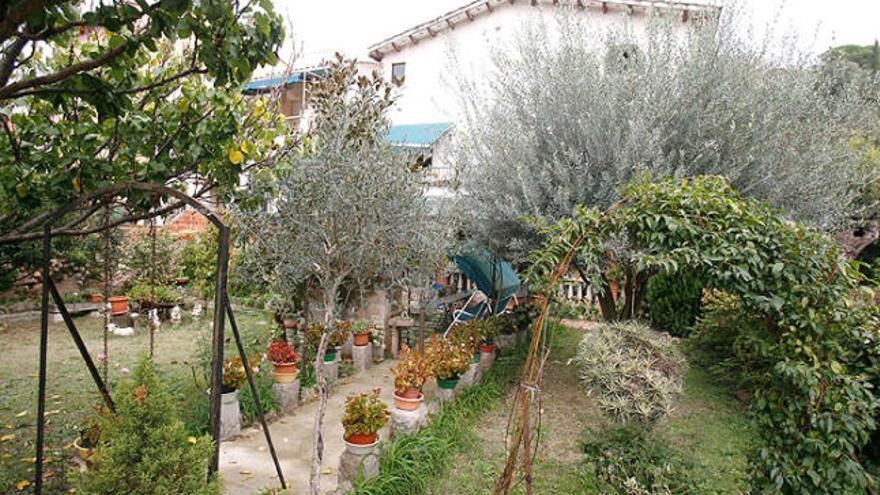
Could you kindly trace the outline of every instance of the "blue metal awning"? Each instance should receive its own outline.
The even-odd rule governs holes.
[[[263,79],[253,80],[243,85],[242,90],[245,93],[257,93],[264,90],[268,90],[282,86],[292,85],[303,81],[307,75],[316,76],[322,76],[326,75],[326,69],[315,69],[296,72],[286,77],[275,77]]]
[[[386,139],[395,146],[415,150],[429,148],[452,127],[450,122],[438,123],[412,124],[391,126]]]

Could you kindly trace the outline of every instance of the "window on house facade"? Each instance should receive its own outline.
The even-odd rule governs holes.
[[[406,64],[402,62],[400,63],[392,63],[392,81],[394,84],[401,85],[404,83],[405,76]]]

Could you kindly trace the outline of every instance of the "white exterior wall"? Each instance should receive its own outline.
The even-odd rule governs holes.
[[[390,81],[392,65],[401,62],[406,64],[405,82],[399,90],[399,98],[390,115],[393,125],[460,121],[462,103],[456,94],[458,85],[456,79],[460,74],[477,81],[486,77],[492,69],[491,51],[495,49],[509,49],[514,46],[510,41],[525,25],[538,19],[544,19],[551,28],[560,8],[547,5],[532,6],[527,1],[498,5],[493,13],[481,13],[472,20],[458,23],[451,30],[448,26],[434,36],[421,39],[415,44],[407,44],[398,51],[386,54],[380,62],[381,74]],[[644,32],[645,14],[639,10],[630,15],[625,7],[609,5],[608,14],[596,8],[583,9],[584,16],[602,32],[624,28],[631,29],[636,33]],[[597,43],[596,50],[605,50],[598,37],[592,37],[585,42]],[[453,52],[459,65],[453,68],[452,59]]]

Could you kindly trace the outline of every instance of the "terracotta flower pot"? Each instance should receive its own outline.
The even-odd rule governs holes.
[[[393,395],[395,400],[395,407],[401,410],[410,411],[418,410],[424,398],[423,394],[417,391],[416,390],[416,397],[405,397],[406,393],[403,395],[399,395],[395,392]]]
[[[128,305],[129,298],[125,296],[114,296],[107,299],[111,305],[111,315],[123,315],[127,313],[129,308]]]
[[[480,352],[482,353],[489,354],[493,353],[495,349],[495,345],[488,344],[484,344],[480,346]]]
[[[354,337],[353,346],[366,346],[369,342],[370,332],[366,332],[364,333],[355,333]]]
[[[273,363],[274,367],[273,376],[275,383],[293,383],[296,379],[298,375],[298,371],[296,363],[291,363],[287,364],[283,363]]]
[[[352,444],[357,445],[370,445],[376,442],[377,434],[375,432],[371,434],[353,434],[348,436],[344,440]]]
[[[413,387],[409,387],[402,393],[397,393],[402,397],[408,399],[414,399],[420,397],[422,394],[419,388]]]
[[[292,329],[296,328],[298,322],[294,319],[286,318],[283,320],[283,324],[284,328],[288,329]]]
[[[101,294],[96,293],[94,294],[90,294],[88,297],[89,302],[94,303],[101,303],[103,300],[103,295]]]

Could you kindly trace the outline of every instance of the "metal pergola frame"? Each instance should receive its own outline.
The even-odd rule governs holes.
[[[207,206],[185,193],[160,184],[136,182],[110,186],[93,191],[52,212],[43,223],[42,286],[38,395],[37,428],[34,489],[37,495],[41,495],[43,491],[43,473],[47,363],[49,299],[54,301],[108,409],[115,412],[115,405],[106,384],[102,379],[75,324],[51,278],[50,268],[52,227],[64,216],[89,204],[97,198],[113,197],[125,192],[138,191],[160,195],[172,196],[181,202],[192,207],[212,223],[218,230],[217,277],[215,290],[212,343],[210,403],[210,428],[214,444],[214,452],[208,468],[209,477],[219,470],[221,389],[224,354],[224,341],[225,319],[228,316],[237,348],[246,372],[247,380],[256,405],[257,415],[263,430],[282,489],[287,487],[261,404],[234,315],[226,291],[230,250],[230,228]]]

